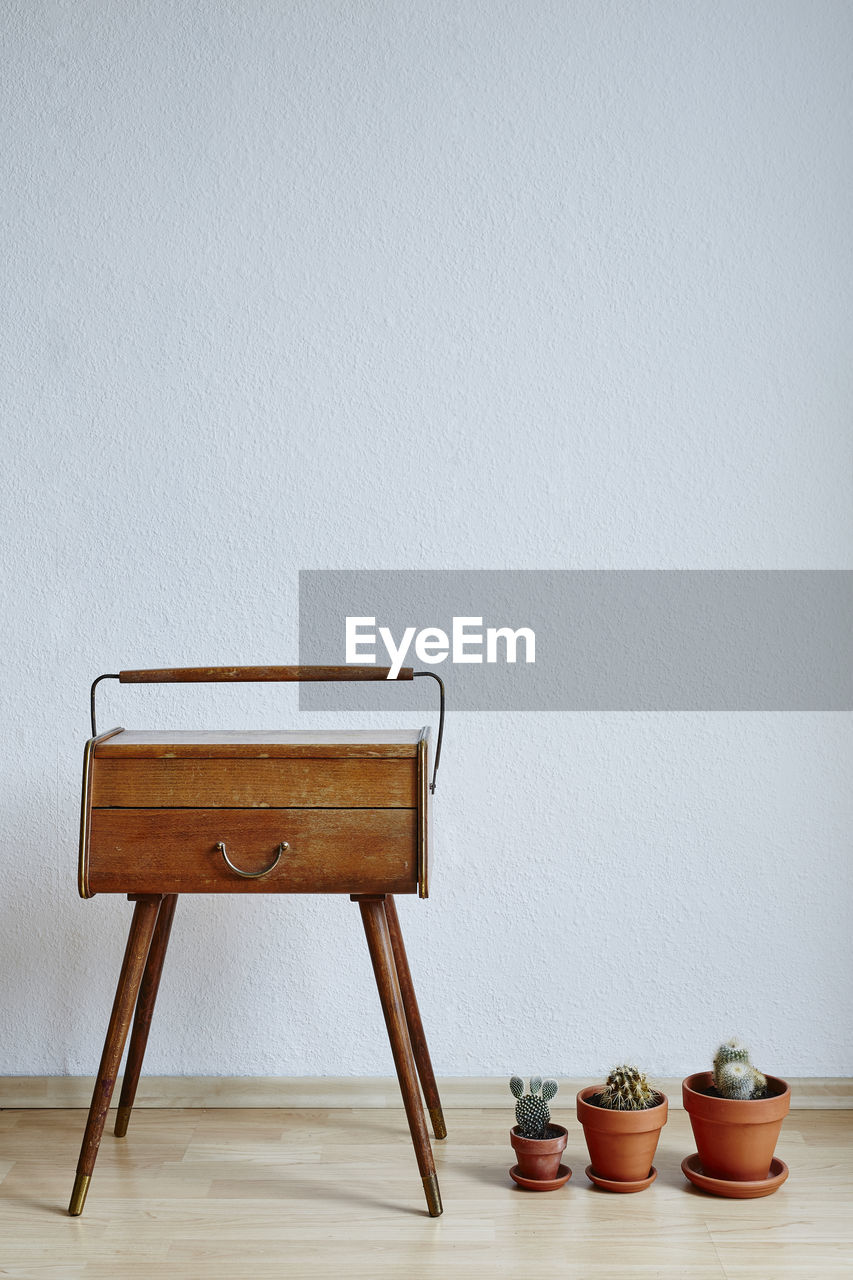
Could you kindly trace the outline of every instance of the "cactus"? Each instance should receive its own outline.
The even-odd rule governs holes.
[[[752,1097],[759,1098],[767,1096],[768,1090],[767,1077],[756,1068],[752,1067],[755,1090]]]
[[[737,1062],[749,1065],[749,1051],[737,1038],[731,1038],[719,1046],[713,1061],[713,1073],[715,1086],[720,1089],[719,1077],[722,1068],[728,1063]]]
[[[724,1097],[737,1100],[747,1100],[765,1096],[767,1091],[767,1078],[750,1064],[739,1061],[733,1061],[723,1065],[719,1072],[718,1092]]]
[[[609,1075],[602,1091],[595,1099],[598,1105],[606,1109],[619,1110],[642,1110],[656,1105],[660,1100],[660,1094],[650,1084],[645,1074],[632,1065],[622,1065],[615,1068]]]
[[[510,1091],[517,1100],[515,1110],[518,1131],[523,1137],[537,1139],[546,1138],[550,1119],[550,1111],[548,1103],[558,1091],[557,1081],[547,1079],[543,1082],[540,1077],[531,1077],[529,1083],[529,1092],[525,1095],[523,1081],[519,1076],[513,1076],[510,1081]]]
[[[767,1078],[751,1064],[747,1048],[736,1039],[731,1039],[719,1047],[714,1059],[713,1078],[714,1084],[721,1096],[737,1100],[746,1100],[764,1097],[767,1092]]]

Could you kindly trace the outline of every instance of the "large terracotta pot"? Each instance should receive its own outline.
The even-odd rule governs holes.
[[[741,1100],[725,1098],[706,1091],[713,1088],[712,1072],[700,1072],[686,1078],[682,1084],[684,1106],[689,1115],[703,1172],[712,1177],[732,1181],[758,1181],[769,1177],[771,1162],[783,1120],[790,1107],[790,1088],[784,1080],[767,1075],[768,1096],[760,1099]]]
[[[518,1129],[515,1125],[510,1132],[511,1143],[516,1153],[519,1173],[526,1179],[533,1181],[550,1181],[557,1178],[563,1152],[567,1144],[567,1130],[562,1126],[550,1124],[549,1128],[556,1131],[555,1136],[538,1139],[527,1138],[518,1133]]]
[[[637,1182],[648,1179],[661,1130],[667,1119],[668,1103],[664,1095],[659,1105],[641,1110],[612,1110],[594,1105],[588,1099],[601,1092],[601,1084],[583,1088],[577,1095],[577,1116],[583,1127],[593,1172],[603,1179],[616,1182]]]

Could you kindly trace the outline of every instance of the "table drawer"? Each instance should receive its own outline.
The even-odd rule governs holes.
[[[92,806],[97,807],[283,808],[287,807],[392,808],[412,808],[417,806],[417,772],[415,759],[386,760],[246,759],[129,759],[95,759],[92,774]]]
[[[143,893],[230,892],[279,893],[406,893],[418,890],[418,814],[415,808],[361,809],[269,808],[247,809],[143,808],[91,808],[88,834],[81,861],[81,892],[85,898],[99,892]],[[245,871],[256,872],[271,863],[282,840],[289,844],[273,871],[258,879],[245,879],[230,869],[216,846],[222,840],[233,863]]]

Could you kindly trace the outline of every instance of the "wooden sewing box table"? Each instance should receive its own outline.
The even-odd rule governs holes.
[[[395,906],[394,894],[428,895],[429,802],[440,752],[444,714],[444,686],[434,673],[402,669],[396,679],[431,675],[441,689],[441,716],[431,781],[429,729],[405,731],[129,732],[121,728],[96,733],[95,690],[101,679],[117,679],[123,683],[379,680],[388,678],[388,668],[296,666],[139,670],[98,677],[91,687],[92,735],[85,746],[79,865],[79,894],[120,893],[136,904],[86,1126],[68,1213],[82,1213],[128,1034],[133,1024],[115,1128],[117,1138],[127,1133],[178,895],[182,893],[348,893],[360,911],[429,1213],[439,1217],[442,1204],[418,1082],[419,1078],[437,1140],[446,1137],[446,1128]]]

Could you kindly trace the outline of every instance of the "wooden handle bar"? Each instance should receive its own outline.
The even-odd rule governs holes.
[[[139,684],[152,683],[243,682],[295,682],[378,681],[387,679],[391,669],[387,667],[363,666],[267,666],[145,669],[102,674],[93,681],[90,691],[90,713],[93,739],[97,737],[95,698],[97,687],[104,679],[116,679],[121,683]],[[402,681],[412,681],[415,676],[429,676],[439,684],[440,694],[439,728],[430,791],[434,792],[443,735],[445,712],[445,693],[443,681],[432,671],[415,673],[412,668],[401,668],[395,679]]]
[[[373,666],[263,666],[133,670],[121,671],[118,676],[120,682],[133,684],[156,683],[234,682],[313,682],[336,681],[375,681],[387,679],[390,668]],[[396,680],[413,680],[413,668],[401,668]]]

